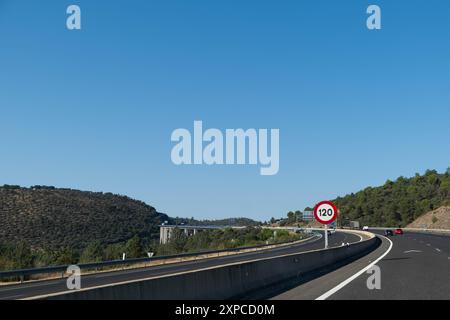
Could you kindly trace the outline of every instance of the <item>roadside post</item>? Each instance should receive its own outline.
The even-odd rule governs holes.
[[[337,219],[338,211],[337,207],[336,206],[333,202],[329,201],[321,201],[315,206],[314,210],[314,214],[315,218],[317,221],[325,226],[325,249],[329,248],[328,247],[328,225],[335,221]]]

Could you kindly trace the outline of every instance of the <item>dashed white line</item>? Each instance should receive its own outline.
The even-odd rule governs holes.
[[[439,252],[440,252],[442,251],[438,248],[434,249]]]
[[[407,250],[409,251],[404,251],[405,255],[407,253],[420,253],[423,251],[417,250]]]

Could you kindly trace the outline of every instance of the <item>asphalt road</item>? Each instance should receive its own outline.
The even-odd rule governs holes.
[[[86,288],[122,282],[142,279],[183,272],[187,271],[191,271],[228,264],[272,257],[280,255],[290,254],[322,249],[324,245],[324,239],[315,240],[293,245],[260,251],[219,257],[193,261],[189,261],[145,268],[119,271],[86,275],[82,276],[81,281],[82,288]],[[8,286],[0,286],[0,300],[10,300],[30,298],[50,294],[67,291],[66,282],[65,278],[53,280],[26,283]],[[339,246],[343,243],[350,243],[357,242],[361,240],[359,236],[353,234],[337,232],[329,237],[329,243],[330,247]]]
[[[450,237],[436,235],[416,233],[406,233],[402,236],[393,236],[388,239],[381,237],[382,243],[376,250],[352,263],[309,282],[273,296],[273,300],[310,300],[314,299],[345,300],[409,300],[450,299]],[[366,269],[373,263],[380,268],[380,280],[381,289],[368,289],[367,282],[374,273],[368,273]],[[373,278],[368,282],[373,284]]]
[[[393,244],[391,251],[376,265],[380,267],[381,290],[369,290],[366,285],[369,274],[365,274],[359,277],[330,297],[330,299],[375,300],[409,300],[450,299],[450,237],[416,233],[404,233],[406,235],[389,237]]]

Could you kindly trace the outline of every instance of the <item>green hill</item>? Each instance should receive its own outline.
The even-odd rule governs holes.
[[[24,241],[33,249],[58,249],[62,248],[81,249],[93,241],[98,241],[104,245],[126,241],[136,235],[144,239],[155,239],[159,237],[158,225],[165,221],[170,219],[167,215],[157,212],[154,208],[142,202],[131,199],[125,196],[116,195],[109,193],[98,193],[38,186],[30,188],[23,188],[16,186],[2,186],[0,190],[0,241],[4,243],[16,244]]]
[[[158,252],[162,250],[159,245],[159,225],[166,221],[170,224],[214,225],[233,224],[258,225],[255,221],[243,218],[211,221],[198,221],[193,219],[173,218],[158,212],[152,207],[140,201],[134,200],[128,197],[109,193],[79,191],[70,189],[60,189],[44,186],[36,186],[29,188],[6,185],[0,188],[0,270],[7,270],[84,262],[95,262],[122,258],[122,253],[126,253],[128,258],[145,257],[148,251]]]
[[[192,218],[173,218],[158,212],[152,207],[141,201],[134,200],[128,197],[110,193],[90,192],[68,189],[61,189],[45,186],[34,186],[30,188],[25,188],[18,186],[6,185],[0,188],[0,242],[14,245],[23,241],[33,249],[59,249],[63,248],[82,249],[95,240],[103,245],[125,242],[137,235],[146,242],[159,239],[159,225],[166,221],[170,224],[213,225],[231,225],[256,226],[260,223],[246,218],[233,218],[221,220],[209,220],[199,221]]]
[[[412,222],[423,214],[446,204],[450,203],[450,168],[446,173],[440,174],[434,170],[429,170],[423,175],[417,174],[411,178],[400,177],[395,181],[387,181],[383,186],[377,187],[369,187],[361,191],[334,200],[340,210],[341,214],[339,218],[340,223],[345,223],[346,220],[359,220],[361,224],[373,226],[405,226]]]

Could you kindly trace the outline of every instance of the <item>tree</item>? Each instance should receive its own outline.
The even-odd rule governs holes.
[[[183,231],[182,230],[178,228],[174,228],[172,231],[169,241],[169,247],[174,253],[178,253],[183,252],[184,248],[186,244],[187,238]]]
[[[128,241],[125,247],[126,253],[128,258],[138,258],[142,257],[144,252],[143,251],[142,243],[140,237],[136,235]]]
[[[292,223],[296,222],[296,215],[293,211],[289,211],[287,215],[288,219],[287,223]]]
[[[216,240],[221,241],[218,239],[213,239],[212,234],[213,233],[206,231],[208,230],[203,230],[190,237],[187,238],[186,245],[184,246],[184,250],[190,252],[197,252],[202,250],[207,249],[213,244],[213,240]],[[221,244],[225,246],[225,240],[224,238]]]
[[[107,246],[104,251],[104,257],[106,261],[121,260],[122,258],[123,253],[127,250],[125,250],[125,245],[122,243],[118,243],[116,244],[112,244]]]
[[[63,250],[58,253],[55,262],[56,265],[69,265],[73,264],[77,262],[77,256],[74,250],[70,248],[64,248]]]
[[[19,244],[13,248],[13,256],[12,258],[14,262],[14,269],[24,269],[33,267],[33,258],[30,247],[26,242],[22,241]]]
[[[450,175],[446,175],[442,181],[440,186],[440,190],[444,198],[449,199],[450,197]]]
[[[96,240],[89,243],[88,245],[83,251],[80,258],[80,262],[83,263],[92,263],[101,262],[103,259],[103,249],[100,241]]]

